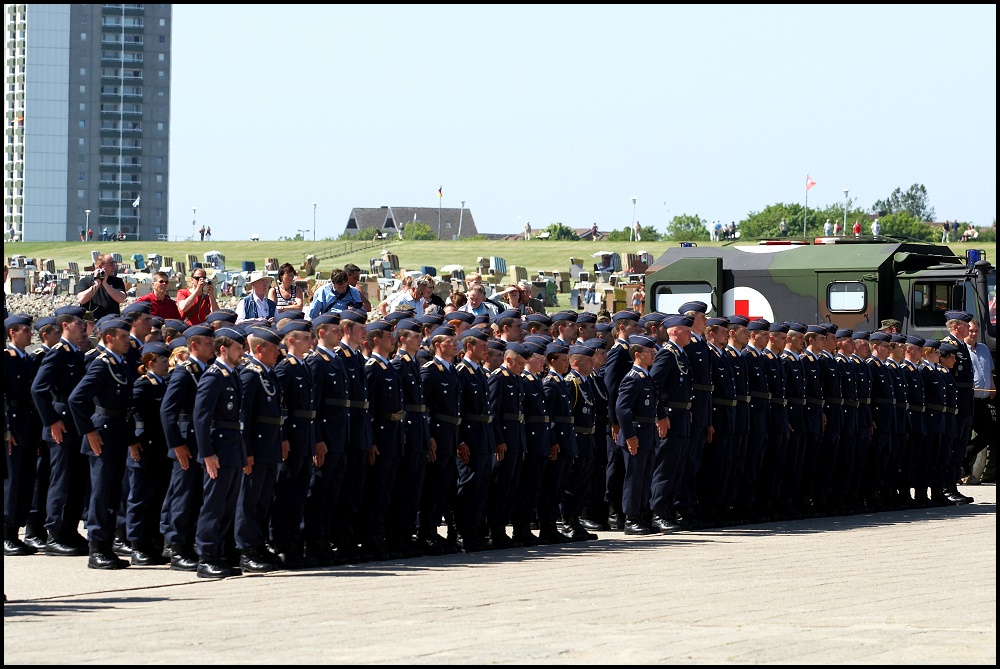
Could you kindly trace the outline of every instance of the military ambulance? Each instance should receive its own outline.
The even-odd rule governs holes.
[[[988,346],[996,363],[996,273],[983,250],[970,250],[965,258],[956,256],[949,246],[878,238],[849,239],[820,237],[813,240],[762,240],[758,243],[707,247],[685,246],[670,248],[647,269],[645,278],[647,309],[673,314],[683,302],[698,300],[710,305],[712,315],[742,315],[752,319],[760,317],[772,321],[828,322],[856,330],[876,330],[883,319],[893,318],[902,322],[902,333],[937,339],[946,334],[944,312],[957,308],[972,313],[981,325],[980,340]]]

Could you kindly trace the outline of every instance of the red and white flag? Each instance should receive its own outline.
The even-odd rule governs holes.
[[[807,191],[817,184],[816,183],[808,174],[807,176],[806,185],[806,189]]]

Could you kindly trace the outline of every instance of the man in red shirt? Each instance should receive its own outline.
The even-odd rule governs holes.
[[[208,280],[205,268],[197,267],[192,272],[190,279],[191,287],[179,290],[177,294],[177,307],[183,315],[183,319],[190,325],[196,325],[204,322],[209,314],[219,310],[212,283]]]
[[[153,276],[152,292],[136,300],[136,302],[150,302],[150,315],[166,319],[181,319],[180,313],[175,302],[167,293],[167,287],[169,279],[168,275],[164,272],[156,272]]]

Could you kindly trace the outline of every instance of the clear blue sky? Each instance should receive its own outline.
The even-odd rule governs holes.
[[[672,216],[684,213],[729,223],[776,202],[802,202],[807,173],[818,183],[809,193],[809,206],[844,202],[843,188],[865,209],[897,188],[924,183],[938,218],[992,224],[996,207],[996,6],[585,6],[338,6],[175,4],[174,8],[171,128],[170,237],[190,235],[193,208],[218,239],[245,239],[255,232],[266,240],[312,228],[316,201],[318,238],[341,234],[352,207],[438,206],[437,187],[443,186],[443,207],[469,206],[481,232],[521,232],[527,219],[535,230],[557,221],[575,227],[622,228],[632,221],[632,196],[638,221],[662,229]]]

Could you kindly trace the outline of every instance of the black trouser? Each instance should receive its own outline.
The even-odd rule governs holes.
[[[578,455],[570,464],[566,477],[563,494],[562,505],[562,514],[565,519],[578,518],[581,514],[590,495],[590,485],[593,473],[594,455],[595,446],[591,436],[577,434]]]
[[[347,455],[346,452],[336,453],[327,453],[325,457],[323,467],[312,466],[308,494],[303,514],[304,537],[307,542],[322,541],[329,541],[332,535],[332,523],[336,502],[343,486]]]
[[[299,453],[289,453],[288,457],[278,466],[270,522],[270,537],[275,546],[301,543],[303,518],[309,492],[313,466],[312,457],[300,451]]]
[[[767,433],[764,461],[758,479],[756,505],[763,505],[789,501],[801,496],[801,490],[803,486],[803,471],[805,460],[804,440],[806,434],[799,432],[782,431]]]
[[[502,461],[493,461],[486,511],[486,523],[491,532],[498,533],[506,533],[505,529],[511,519],[516,499],[522,464],[522,453],[512,453],[508,451]]]
[[[364,542],[376,539],[382,540],[386,538],[386,524],[395,489],[397,475],[400,463],[400,456],[380,454],[375,457],[375,463],[370,465],[365,480],[364,499],[364,529],[361,533],[360,539]]]
[[[971,439],[965,455],[963,465],[966,472],[971,474],[972,468],[979,453],[987,447],[996,433],[996,403],[995,398],[978,398],[973,400],[973,417],[971,429],[975,433],[975,437]]]
[[[358,542],[358,533],[361,520],[360,515],[364,490],[365,480],[368,468],[368,452],[360,450],[349,450],[346,455],[346,466],[340,496],[336,503],[336,508],[333,518],[333,538],[338,547],[356,546]]]
[[[966,458],[972,430],[973,422],[973,415],[970,413],[960,413],[956,418],[956,430],[950,458],[950,464],[949,485],[952,485],[959,480],[961,470]]]
[[[259,464],[255,463],[250,473],[242,478],[235,517],[235,533],[236,545],[241,551],[264,546],[267,538],[267,524],[272,505],[277,474],[278,464]]]
[[[869,427],[863,425],[858,432],[855,445],[854,458],[854,464],[850,479],[850,483],[849,494],[854,497],[859,497],[865,494],[865,484],[869,459],[869,450],[871,446],[872,433]]]
[[[890,484],[901,496],[909,496],[909,489],[910,485],[908,477],[907,466],[909,454],[908,437],[910,436],[905,431],[894,435],[892,454],[890,466],[891,477]]]
[[[590,493],[581,513],[582,517],[599,522],[607,521],[608,512],[607,495],[607,478],[608,452],[612,444],[607,430],[598,429],[595,440],[594,456],[591,471]]]
[[[227,550],[227,540],[233,526],[241,488],[241,482],[245,475],[242,468],[234,467],[219,467],[217,477],[213,480],[206,471],[203,475],[203,503],[199,512],[196,535],[197,549],[203,563],[220,564]]]
[[[644,448],[640,446],[637,451],[636,455],[631,455],[626,449],[622,448],[626,471],[626,475],[623,490],[622,512],[629,518],[642,518],[650,509],[651,491],[655,458],[655,448]]]
[[[828,429],[823,432],[822,444],[818,459],[816,495],[821,498],[830,498],[834,493],[834,480],[840,443],[840,431]]]
[[[170,483],[172,462],[163,454],[154,458],[151,454],[144,454],[140,465],[126,467],[130,483],[128,495],[126,520],[128,541],[147,550],[158,546],[160,538],[160,518]]]
[[[37,460],[36,454],[38,449],[34,441],[30,440],[26,434],[19,432],[16,436],[18,444],[11,446],[11,453],[7,457],[7,469],[9,477],[4,482],[4,527],[17,529],[26,525],[30,514],[35,487]]]
[[[676,510],[675,506],[680,483],[687,465],[690,442],[690,435],[679,435],[669,432],[665,438],[658,438],[654,456],[653,471],[650,494],[650,506],[655,514],[666,517],[672,516]]]
[[[706,443],[703,459],[696,477],[698,507],[712,510],[719,510],[723,502],[727,483],[732,466],[734,435],[715,433],[711,443]]]
[[[81,438],[67,432],[62,443],[44,442],[50,453],[50,481],[46,505],[46,529],[51,537],[61,540],[78,534],[78,527],[83,516],[90,477],[88,458],[80,453]]]
[[[26,536],[33,536],[45,539],[46,507],[51,474],[50,461],[50,451],[45,442],[40,442],[36,464],[34,488],[31,503],[31,507],[27,518],[26,529]]]
[[[387,536],[391,541],[402,542],[409,542],[416,532],[427,464],[427,454],[421,449],[408,448],[406,453],[400,458],[395,484],[395,490],[387,521]]]
[[[177,461],[173,461],[169,485],[165,505],[169,507],[169,526],[164,538],[167,544],[181,546],[192,546],[195,541],[205,486],[205,475],[203,465],[193,457],[189,461],[189,468],[185,471]]]
[[[558,521],[563,494],[565,489],[565,481],[570,469],[572,458],[561,451],[556,460],[547,460],[542,476],[542,483],[538,500],[538,520],[541,525]]]
[[[453,453],[443,453],[439,452],[435,461],[427,464],[424,475],[424,483],[420,507],[418,532],[421,539],[433,539],[439,537],[438,528],[442,519],[446,516],[451,517],[453,513],[457,471],[456,466],[456,459]]]
[[[458,477],[455,507],[455,522],[459,534],[466,538],[478,538],[478,532],[484,517],[494,456],[488,449],[470,449],[468,463],[463,463],[456,454],[455,458]]]
[[[107,440],[103,443],[101,456],[90,455],[91,497],[87,517],[88,538],[91,543],[110,547],[116,535],[118,516],[117,511],[121,503],[122,493],[122,482],[125,475],[126,458],[129,450],[124,444],[114,444]]]
[[[864,479],[864,486],[866,496],[876,493],[882,494],[888,486],[885,479],[887,467],[891,452],[892,438],[890,432],[875,428],[871,436]]]
[[[622,512],[622,499],[625,471],[623,452],[609,436],[607,443],[606,451],[607,455],[605,477],[605,499],[611,512],[618,514]]]
[[[856,456],[856,446],[858,442],[858,436],[856,432],[841,431],[839,445],[836,458],[832,484],[832,494],[836,497],[846,497],[851,494]]]
[[[531,523],[538,518],[537,510],[545,468],[550,459],[546,456],[528,453],[525,458],[523,463],[512,516],[512,520],[515,533],[528,531]]]
[[[741,488],[747,486],[744,479],[747,459],[749,436],[746,431],[734,434],[730,471],[725,484],[722,502],[723,507],[729,507],[735,504]]]
[[[702,464],[703,455],[706,444],[707,432],[706,428],[692,426],[692,432],[688,450],[688,457],[683,469],[683,474],[680,479],[680,485],[678,492],[677,509],[692,510],[699,502],[697,491],[697,476]]]

